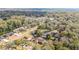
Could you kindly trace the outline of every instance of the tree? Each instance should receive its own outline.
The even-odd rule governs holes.
[[[15,45],[22,45],[26,44],[26,40],[22,39],[19,39],[14,41]]]
[[[42,33],[40,29],[37,29],[35,32],[35,33],[39,38],[42,34]]]
[[[51,34],[47,34],[46,37],[47,40],[51,40],[55,38],[54,37],[53,38]]]
[[[78,39],[74,39],[70,44],[70,49],[74,50],[78,50],[79,48],[79,40]]]

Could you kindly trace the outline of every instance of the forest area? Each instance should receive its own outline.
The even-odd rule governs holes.
[[[35,11],[12,11],[8,10],[10,11],[0,11],[0,50],[79,50],[79,12],[53,12],[49,13],[51,12]]]

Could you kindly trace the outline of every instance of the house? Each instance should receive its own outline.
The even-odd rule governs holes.
[[[7,33],[3,35],[1,35],[5,38],[14,34],[14,32],[9,32],[11,33]]]
[[[49,20],[53,21],[55,19],[53,18],[49,18]]]
[[[5,39],[7,38],[1,37],[0,36],[0,41],[8,42],[10,40]]]
[[[56,30],[52,30],[54,31],[51,31],[51,33],[60,33]]]
[[[35,42],[41,44],[43,44],[45,41],[45,39],[41,37],[37,37],[36,39],[35,37]]]
[[[0,36],[0,41],[3,41],[1,40],[6,39],[2,36]]]
[[[14,32],[10,32],[10,33],[5,34],[9,36],[10,36],[14,34]]]
[[[27,45],[29,46],[25,46],[24,44],[23,49],[28,50],[32,50],[33,48],[34,47]]]
[[[12,31],[17,32],[25,31],[27,27],[22,27],[18,28]]]
[[[13,40],[21,39],[23,37],[22,34],[16,33],[12,34],[14,35],[8,37],[8,39]]]
[[[9,40],[7,39],[3,39],[4,42],[9,42]]]
[[[47,32],[47,31],[43,33],[42,37],[45,38],[46,38],[47,35],[51,34],[51,32]]]
[[[34,40],[31,38],[27,38],[28,41]]]

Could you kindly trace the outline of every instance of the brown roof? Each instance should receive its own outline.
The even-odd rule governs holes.
[[[15,35],[14,35],[7,37],[11,40],[15,40],[20,39],[23,37],[19,34]]]
[[[40,37],[37,38],[35,38],[35,41],[38,42],[44,42],[46,40]]]

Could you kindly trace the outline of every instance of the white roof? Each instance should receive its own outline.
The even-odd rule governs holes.
[[[14,34],[14,35],[20,37],[18,36],[23,36],[21,34],[15,33]]]
[[[10,40],[4,39],[3,40],[4,42],[8,42]]]
[[[27,40],[32,40],[32,38],[28,38]]]

